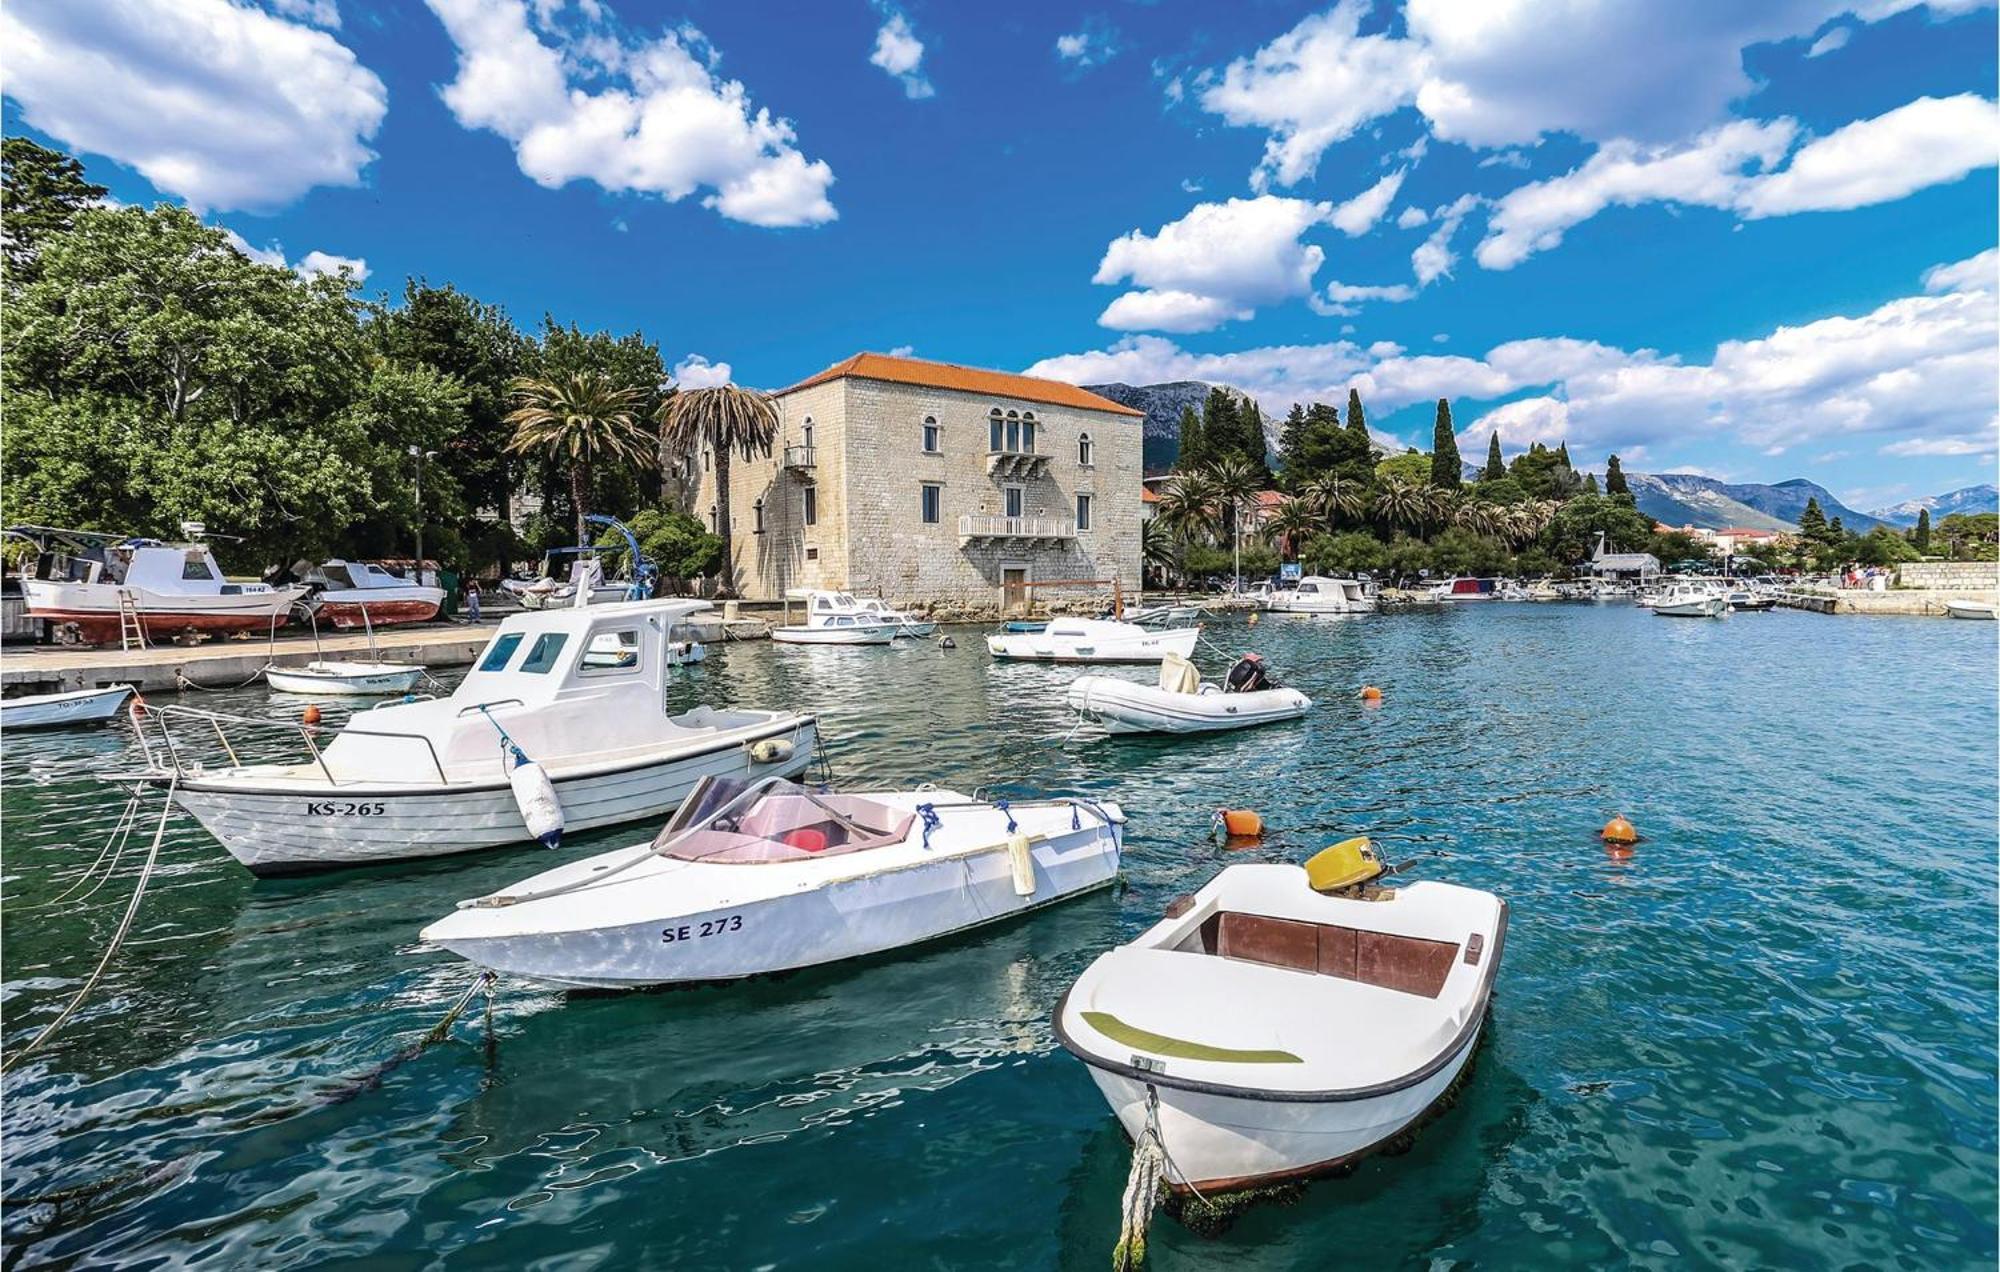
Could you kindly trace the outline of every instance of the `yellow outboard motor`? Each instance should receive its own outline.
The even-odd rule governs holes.
[[[1384,874],[1384,867],[1369,838],[1363,835],[1335,843],[1316,854],[1304,864],[1310,888],[1319,893],[1335,893],[1365,885]]]

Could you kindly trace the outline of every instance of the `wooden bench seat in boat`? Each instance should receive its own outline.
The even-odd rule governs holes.
[[[1462,947],[1456,943],[1224,910],[1210,917],[1201,928],[1202,951],[1222,957],[1325,975],[1428,998],[1437,998]]]

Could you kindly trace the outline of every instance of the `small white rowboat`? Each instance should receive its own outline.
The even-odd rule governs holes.
[[[1200,633],[1200,628],[1157,629],[1111,620],[1058,618],[1038,632],[996,634],[987,636],[988,651],[994,658],[1079,663],[1157,662],[1169,653],[1185,658],[1192,656]]]
[[[1191,733],[1227,730],[1298,718],[1311,709],[1312,701],[1298,689],[1278,688],[1242,693],[1226,693],[1213,684],[1203,685],[1191,662],[1171,655],[1162,662],[1159,685],[1148,685],[1110,676],[1082,676],[1071,684],[1066,697],[1070,708],[1104,726],[1109,733]]]
[[[109,687],[12,698],[0,702],[0,730],[53,727],[100,722],[113,717],[134,690],[130,684]]]
[[[614,989],[734,979],[880,953],[1001,920],[1112,882],[1119,866],[1124,818],[1117,806],[1062,799],[990,804],[945,790],[844,795],[816,793],[780,779],[750,783],[705,781],[653,843],[604,853],[538,874],[499,892],[460,904],[458,911],[426,927],[421,937],[483,966],[557,986]]]
[[[273,689],[290,693],[358,696],[408,693],[422,678],[425,670],[422,666],[385,662],[341,662],[315,661],[300,667],[266,669],[265,678]]]
[[[1954,600],[1945,601],[1945,608],[1949,616],[1956,619],[1994,621],[1996,616],[1995,606],[1989,603],[1967,600]]]
[[[1313,890],[1314,871],[1328,855],[1366,853],[1365,841],[1349,841],[1300,866],[1249,863],[1228,868],[1136,940],[1098,958],[1065,996],[1054,1017],[1058,1040],[1085,1064],[1129,1136],[1159,1135],[1170,1187],[1213,1195],[1304,1178],[1342,1165],[1409,1131],[1451,1088],[1478,1045],[1504,937],[1507,905],[1489,893],[1435,882],[1330,895]]]

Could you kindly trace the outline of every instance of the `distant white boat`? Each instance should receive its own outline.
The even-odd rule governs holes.
[[[1170,655],[1162,661],[1159,684],[1145,684],[1111,676],[1094,675],[1077,678],[1067,690],[1067,704],[1079,714],[1101,723],[1109,733],[1191,733],[1229,730],[1302,717],[1312,706],[1311,700],[1299,690],[1283,687],[1240,693],[1225,692],[1220,686],[1202,683],[1191,662]]]
[[[887,645],[900,634],[900,624],[889,621],[883,613],[863,610],[851,594],[823,589],[791,589],[785,595],[786,624],[772,628],[771,638],[780,643],[799,645]],[[789,621],[791,604],[795,600],[805,601],[805,620],[795,625]]]
[[[265,678],[273,689],[290,693],[354,696],[408,693],[423,677],[426,671],[422,666],[378,661],[314,661],[298,667],[265,669]]]
[[[1311,614],[1349,614],[1375,612],[1378,603],[1364,583],[1357,579],[1316,576],[1304,576],[1293,589],[1271,589],[1260,597],[1263,608],[1273,612]]]
[[[1990,603],[1968,600],[1952,599],[1944,603],[1947,614],[1952,618],[1982,621],[1994,621],[1996,617],[1995,606]]]
[[[283,620],[293,602],[306,595],[305,586],[275,588],[267,584],[227,581],[209,548],[200,542],[169,544],[149,539],[128,539],[86,532],[25,527],[14,532],[45,545],[21,583],[28,613],[51,624],[74,623],[86,643],[122,642],[126,636],[141,631],[147,639],[170,638],[186,632],[215,633],[262,631]],[[194,522],[183,526],[191,539],[200,539],[204,529]]]
[[[1431,598],[1438,601],[1453,602],[1488,601],[1502,599],[1506,582],[1500,578],[1480,577],[1451,577],[1428,589]]]
[[[127,698],[135,692],[130,684],[122,684],[99,689],[89,689],[11,698],[0,701],[0,730],[44,728],[101,722],[115,716]]]
[[[439,613],[445,594],[441,588],[422,585],[390,573],[379,565],[337,559],[324,562],[307,580],[322,588],[312,600],[315,616],[326,619],[336,628],[375,627],[433,620]]]
[[[994,634],[987,637],[988,651],[994,658],[1079,663],[1156,662],[1168,654],[1191,658],[1200,634],[1199,628],[1158,630],[1118,621],[1062,617],[1053,620],[1039,632]]]
[[[1680,583],[1654,599],[1651,607],[1657,616],[1674,617],[1720,618],[1729,611],[1728,601],[1720,594],[1703,586]]]
[[[890,608],[882,598],[866,598],[858,602],[859,611],[891,625],[896,638],[923,638],[934,634],[937,624],[933,621],[914,618],[906,613]]]

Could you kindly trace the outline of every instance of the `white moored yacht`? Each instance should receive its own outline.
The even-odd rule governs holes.
[[[1364,583],[1356,579],[1307,576],[1300,579],[1295,589],[1272,589],[1263,603],[1264,608],[1273,612],[1311,614],[1346,614],[1375,612],[1378,603]]]
[[[1656,615],[1667,617],[1721,618],[1729,611],[1729,604],[1724,595],[1706,586],[1692,583],[1678,583],[1654,599],[1651,607]]]
[[[915,618],[905,612],[890,608],[883,598],[862,598],[858,603],[860,611],[892,626],[894,638],[923,638],[934,634],[937,626],[936,621]]]
[[[863,610],[851,594],[821,589],[792,589],[785,594],[786,623],[771,630],[772,639],[780,643],[806,645],[857,645],[890,644],[900,633],[900,615],[893,621],[883,612]],[[806,615],[803,624],[790,624],[790,603],[796,599],[804,599]]]
[[[671,629],[690,614],[711,608],[703,601],[653,600],[517,614],[506,618],[451,697],[390,704],[357,714],[323,746],[306,727],[168,705],[147,714],[148,770],[119,776],[164,785],[237,859],[258,874],[279,874],[464,852],[661,815],[677,807],[701,777],[795,775],[808,767],[817,739],[815,717],[800,712],[701,707],[671,715],[664,704]],[[307,755],[300,763],[240,764],[236,758],[254,729],[290,730]],[[191,758],[220,737],[229,762],[206,768]]]
[[[1068,798],[991,803],[944,790],[834,794],[768,778],[751,784],[716,779],[701,786],[654,841],[576,861],[472,901],[424,929],[421,937],[483,966],[565,987],[622,988],[734,979],[879,953],[997,921],[1113,882],[1119,866],[1124,818],[1118,806]]]
[[[263,631],[282,621],[293,602],[306,594],[304,586],[275,588],[267,584],[227,581],[208,547],[200,542],[204,527],[190,521],[181,528],[191,542],[179,544],[41,527],[18,527],[8,533],[36,542],[40,551],[21,583],[28,613],[51,624],[75,623],[81,641],[108,644],[142,632],[147,639],[169,638],[186,633]]]
[[[1393,890],[1371,886],[1383,870],[1366,839],[1331,846],[1305,865],[1249,864],[1228,867],[1137,939],[1097,958],[1064,997],[1055,1014],[1056,1039],[1085,1065],[1130,1138],[1159,1137],[1169,1186],[1210,1195],[1269,1185],[1330,1170],[1408,1132],[1450,1090],[1477,1047],[1501,954],[1508,907],[1491,893],[1427,880]]]
[[[328,620],[336,628],[373,627],[427,621],[437,616],[444,600],[443,588],[422,585],[396,575],[376,564],[335,559],[325,562],[307,577],[308,583],[321,588],[315,599],[314,616]]]
[[[1169,653],[1191,659],[1200,633],[1199,628],[1157,629],[1120,621],[1065,617],[1053,619],[1040,631],[988,635],[988,651],[994,658],[1081,663],[1157,662]]]

